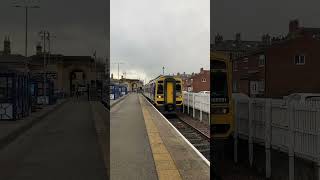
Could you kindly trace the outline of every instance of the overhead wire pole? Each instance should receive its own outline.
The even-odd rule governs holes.
[[[25,65],[25,71],[29,70],[28,69],[28,63],[27,59],[28,55],[28,10],[31,8],[40,8],[39,6],[35,5],[27,5],[29,4],[28,2],[24,2],[23,5],[16,4],[12,7],[21,8],[25,8],[25,58],[26,56]]]
[[[52,38],[56,38],[57,37],[51,34],[53,33],[48,32],[47,41],[48,39],[48,63],[46,64],[50,64],[51,63],[50,59],[51,61],[50,56],[51,58],[51,46]]]
[[[97,61],[96,55],[96,51],[94,51],[93,56],[94,56],[95,68],[95,88],[97,91],[97,65],[96,61]]]
[[[44,77],[43,82],[43,95],[45,99],[46,102],[46,78],[47,80],[46,73],[46,43],[47,35],[49,35],[49,32],[45,30],[41,31],[40,30],[39,34],[43,40],[43,49],[44,47],[43,52],[43,79]]]
[[[115,63],[111,63],[113,64],[117,64],[118,68],[118,75],[119,85],[120,83],[120,75],[119,74],[120,64],[125,64],[121,62],[117,62]]]

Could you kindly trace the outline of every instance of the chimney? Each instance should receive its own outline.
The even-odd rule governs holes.
[[[264,45],[270,45],[271,43],[271,38],[269,34],[264,34],[262,37],[262,41]]]
[[[38,45],[36,47],[36,55],[41,55],[42,53],[42,47],[40,43],[38,43]]]
[[[111,79],[113,79],[113,73],[111,73]]]
[[[203,73],[203,68],[200,68],[200,73]]]
[[[11,44],[10,40],[8,36],[6,36],[4,41],[4,45],[3,54],[6,55],[10,55],[11,53]]]
[[[297,31],[298,29],[299,31],[299,22],[296,18],[295,20],[290,21],[289,26],[289,33],[292,33]]]
[[[222,42],[223,40],[223,36],[219,34],[218,33],[215,37],[215,44],[218,44]]]
[[[235,41],[240,42],[241,40],[241,33],[236,33],[235,37]]]

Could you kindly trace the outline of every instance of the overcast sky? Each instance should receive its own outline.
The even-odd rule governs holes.
[[[311,27],[320,27],[320,20],[319,22],[320,14],[319,7],[320,3],[319,0],[309,0],[307,1],[297,0],[240,0],[242,1],[235,0],[212,0],[212,7],[213,18],[211,20],[214,33],[219,33],[223,35],[225,39],[234,39],[235,32],[241,32],[243,39],[254,40],[260,40],[263,33],[267,33],[274,35],[285,35],[288,31],[289,25],[289,21],[297,18],[302,26]]]
[[[41,9],[30,9],[29,14],[29,55],[35,53],[35,46],[40,39],[38,35],[39,31],[44,29],[49,31],[56,36],[52,43],[52,52],[67,55],[92,55],[93,51],[97,50],[97,56],[105,58],[106,56],[106,39],[107,35],[106,31],[107,23],[106,25],[107,0],[38,0],[37,0],[35,4],[39,5]],[[21,2],[22,5],[25,0],[0,0],[0,50],[3,50],[3,40],[5,35],[9,35],[12,41],[12,49],[13,53],[24,54],[25,30],[25,9],[12,7],[14,2]]]
[[[126,71],[126,78],[139,78],[147,81],[161,74],[163,65],[165,68],[165,74],[170,74],[179,72],[184,73],[199,72],[201,67],[209,70],[210,28],[210,0],[134,0],[111,0],[111,28],[110,32],[111,44],[111,71],[117,79],[117,65],[113,63],[121,62],[120,69],[120,76]]]

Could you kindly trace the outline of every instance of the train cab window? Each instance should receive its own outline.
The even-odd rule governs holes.
[[[181,84],[176,84],[176,91],[179,92],[181,91]]]
[[[164,93],[163,89],[163,85],[162,84],[158,84],[157,94],[163,94]]]

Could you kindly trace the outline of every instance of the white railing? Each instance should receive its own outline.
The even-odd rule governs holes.
[[[252,165],[253,155],[253,147],[252,143],[264,144],[266,151],[266,162],[270,162],[266,164],[266,176],[269,176],[271,172],[270,155],[270,148],[277,149],[288,154],[289,158],[289,177],[294,177],[294,156],[298,157],[318,163],[320,166],[320,105],[315,103],[288,103],[284,100],[255,98],[245,99],[235,98],[235,124],[236,124],[234,136],[235,140],[235,154],[237,147],[237,137],[248,139],[249,151],[249,161]],[[237,157],[235,157],[235,161],[237,161]]]
[[[186,107],[187,111],[187,112],[189,115],[192,108],[192,117],[195,118],[195,114],[196,110],[199,110],[200,114],[200,120],[202,120],[202,114],[203,112],[208,114],[210,120],[210,95],[208,94],[200,93],[184,92],[183,95],[183,108],[184,112]]]

